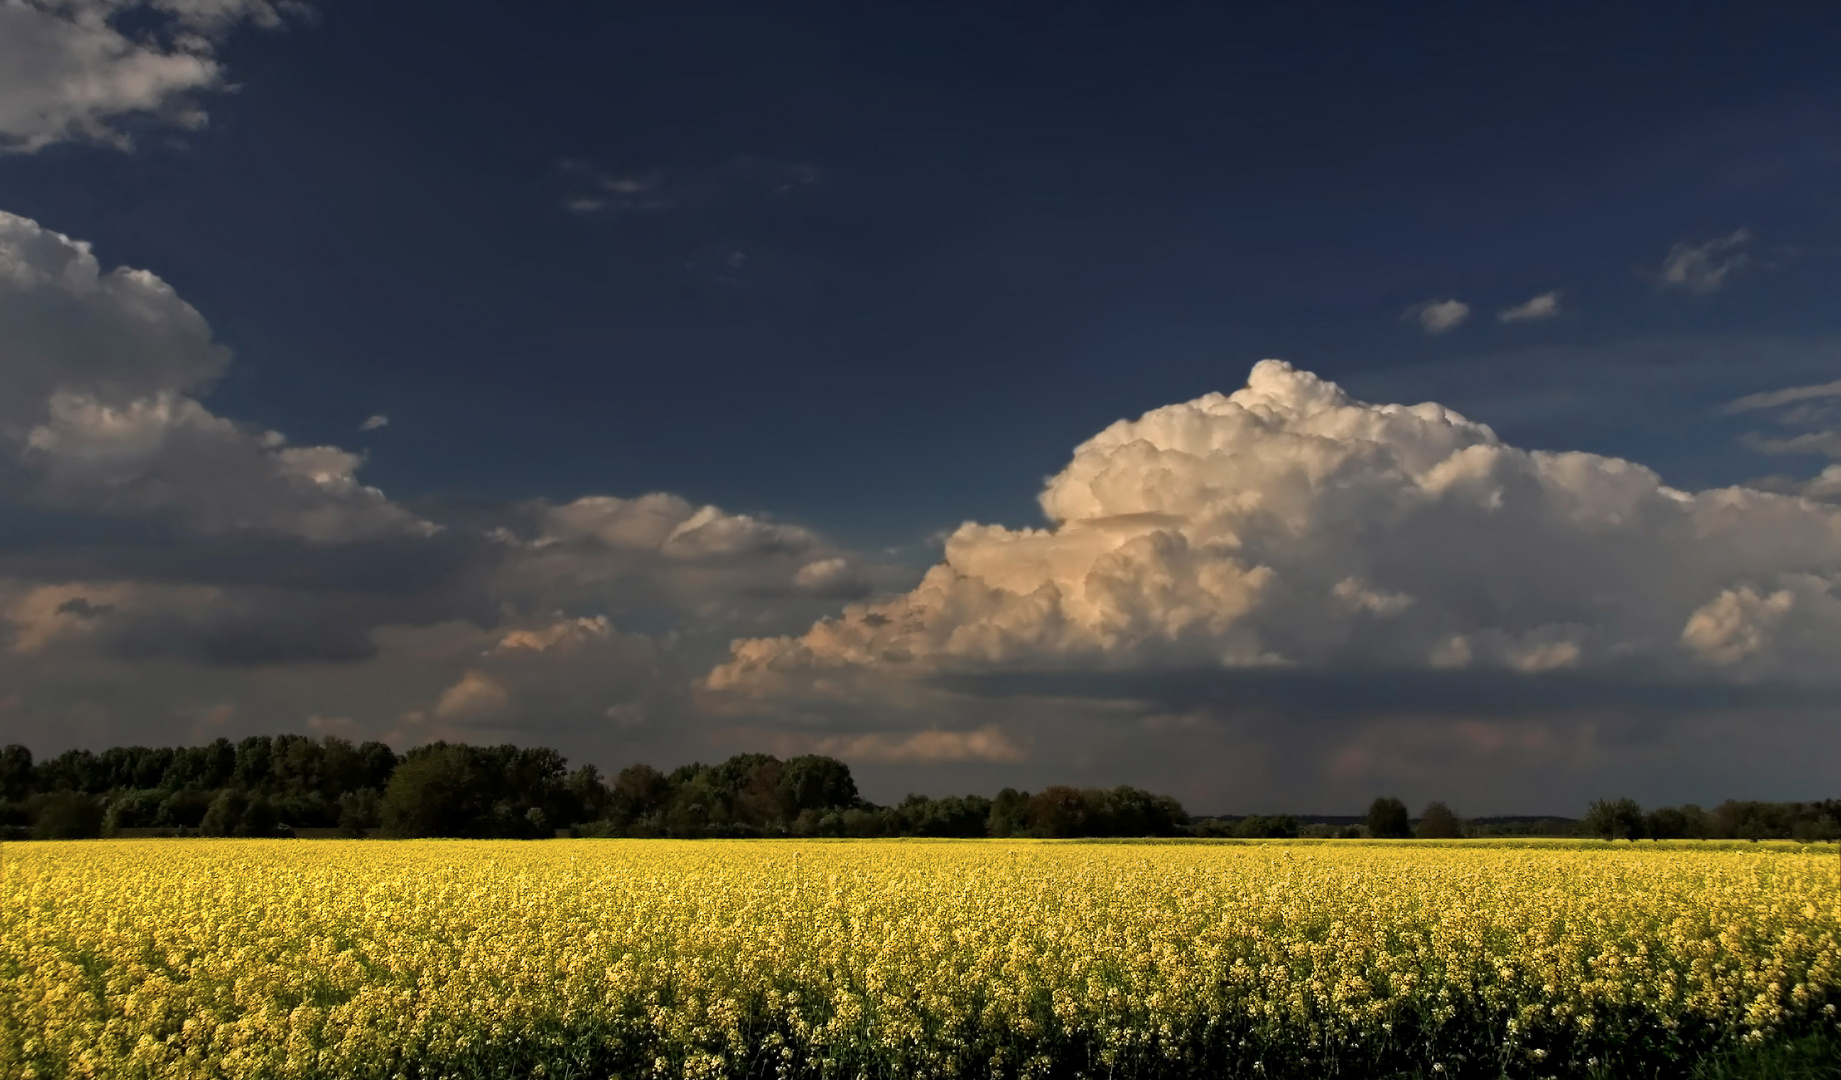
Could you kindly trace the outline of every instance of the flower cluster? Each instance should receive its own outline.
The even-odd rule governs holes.
[[[1412,1067],[1443,1076],[1552,1076],[1683,1062],[1717,1046],[1832,1023],[1841,992],[1841,919],[1834,862],[1788,846],[1304,843],[464,841],[224,841],[7,844],[0,909],[0,1075],[11,1077],[554,1077],[1363,1076]]]

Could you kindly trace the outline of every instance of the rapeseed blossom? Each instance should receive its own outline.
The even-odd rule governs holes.
[[[6,845],[0,908],[0,1074],[7,1077],[264,1078],[556,1077],[1357,1076],[1414,1067],[1443,1076],[1559,1076],[1683,1061],[1710,1047],[1833,1022],[1841,991],[1841,918],[1834,861],[1785,846],[1303,843],[1092,844],[1052,842],[290,841],[80,842]]]

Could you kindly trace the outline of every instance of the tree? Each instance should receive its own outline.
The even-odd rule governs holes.
[[[1025,810],[1030,802],[1030,794],[1006,787],[993,799],[987,822],[988,835],[995,838],[1003,838],[1026,835],[1028,826],[1025,817]]]
[[[779,785],[790,816],[808,809],[820,811],[853,806],[859,801],[858,791],[848,766],[844,762],[828,756],[806,755],[789,759],[780,774]]]
[[[34,779],[33,758],[29,749],[23,745],[11,744],[0,750],[0,801],[24,801],[31,793]]]
[[[363,788],[340,795],[338,800],[339,812],[336,826],[345,837],[362,837],[371,829],[380,828],[382,823],[382,794],[374,788]]]
[[[1276,815],[1269,817],[1258,815],[1250,815],[1236,823],[1233,830],[1233,835],[1238,838],[1251,839],[1264,839],[1297,838],[1299,831],[1296,819],[1289,815]]]
[[[277,835],[279,822],[274,806],[266,796],[259,794],[253,796],[237,788],[226,788],[219,792],[206,811],[199,825],[200,834],[209,836],[232,837],[272,837]]]
[[[33,836],[38,839],[52,840],[94,838],[101,834],[104,812],[101,801],[82,791],[65,791],[44,796],[35,807],[32,816]]]
[[[1422,813],[1415,835],[1420,839],[1453,839],[1461,837],[1462,833],[1460,822],[1456,814],[1443,802],[1435,801],[1429,804]]]
[[[1698,805],[1687,804],[1679,807],[1663,807],[1646,814],[1644,832],[1654,840],[1669,839],[1706,838],[1708,831],[1707,813]]]
[[[580,822],[603,820],[608,816],[612,802],[612,793],[604,782],[597,767],[591,764],[584,764],[568,774],[565,786],[571,805],[571,822]]]
[[[1408,811],[1403,801],[1393,797],[1378,797],[1370,806],[1367,817],[1369,837],[1393,839],[1406,838],[1412,835]]]
[[[650,765],[639,763],[622,769],[613,782],[610,814],[623,823],[647,816],[663,808],[671,797],[672,786],[666,775]]]
[[[1591,803],[1580,827],[1584,833],[1606,839],[1638,839],[1644,835],[1646,823],[1641,807],[1633,800],[1628,798],[1621,798],[1614,800],[1596,800]]]
[[[469,747],[436,743],[410,752],[396,768],[384,793],[381,811],[382,829],[391,837],[483,837],[490,833],[491,799],[483,799]]]

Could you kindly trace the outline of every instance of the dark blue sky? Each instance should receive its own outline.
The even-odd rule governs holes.
[[[367,479],[402,499],[427,494],[505,497],[661,490],[805,521],[863,545],[905,545],[966,518],[1027,523],[1039,481],[1106,422],[1212,389],[1233,390],[1256,359],[1277,355],[1381,400],[1440,399],[1523,444],[1628,454],[1688,487],[1782,469],[1736,448],[1711,407],[1730,397],[1838,372],[1832,346],[1762,356],[1741,340],[1688,379],[1645,387],[1637,410],[1619,365],[1669,363],[1665,339],[1822,338],[1837,331],[1838,17],[1801,4],[1681,8],[1671,17],[1595,4],[1505,10],[1492,5],[892,4],[327,3],[310,26],[240,33],[220,52],[239,91],[212,99],[209,130],[147,140],[136,154],[76,145],[0,160],[0,205],[95,244],[104,263],[153,267],[207,317],[238,358],[212,405],[303,439],[368,447]],[[1761,266],[1711,296],[1659,289],[1654,277],[1670,247],[1743,229],[1754,232]],[[1460,296],[1480,317],[1435,339],[1399,319],[1411,303]],[[1555,287],[1565,291],[1560,318],[1505,326],[1485,316]],[[590,212],[566,208],[607,177],[647,189]],[[373,411],[394,423],[359,441],[350,430]]]

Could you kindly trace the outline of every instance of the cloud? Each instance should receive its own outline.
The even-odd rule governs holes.
[[[382,414],[373,414],[364,420],[358,427],[358,432],[370,432],[388,426],[390,422],[390,418]]]
[[[1730,402],[1723,410],[1729,415],[1775,410],[1773,420],[1781,426],[1817,429],[1786,436],[1774,436],[1751,430],[1739,436],[1741,444],[1758,453],[1774,455],[1818,455],[1841,459],[1841,400],[1841,380],[1750,394]],[[1817,498],[1829,498],[1825,475],[1803,483],[1778,476],[1760,481],[1760,485],[1774,490],[1798,492]]]
[[[1499,312],[1498,319],[1502,322],[1536,321],[1556,317],[1560,312],[1560,299],[1562,294],[1560,290],[1553,290],[1534,297],[1523,303]]]
[[[709,689],[754,701],[895,698],[906,688],[1008,673],[1212,672],[1228,688],[1261,671],[1471,671],[1513,678],[1574,673],[1668,679],[1791,679],[1832,683],[1841,669],[1841,604],[1826,591],[1841,586],[1841,512],[1805,501],[1738,487],[1693,493],[1670,489],[1642,465],[1601,455],[1518,450],[1490,429],[1437,405],[1373,405],[1279,361],[1262,361],[1237,393],[1210,395],[1115,424],[1081,445],[1040,496],[1047,529],[964,524],[916,589],[887,599],[849,606],[801,635],[740,640],[708,680]],[[1769,599],[1787,591],[1795,599],[1767,629],[1744,590]]]
[[[692,689],[736,637],[794,631],[846,599],[912,584],[912,571],[842,548],[806,526],[659,493],[487,504],[430,502],[416,513],[360,481],[363,455],[335,446],[296,446],[279,433],[214,413],[205,401],[232,361],[203,316],[151,271],[102,267],[89,245],[14,215],[0,214],[0,685],[9,688],[8,734],[41,748],[173,741],[308,727],[410,745],[438,738],[543,742],[600,760],[682,760],[703,753],[713,718],[699,711]],[[956,749],[938,738],[872,752],[948,759],[1008,752],[983,736]]]
[[[1695,245],[1684,242],[1674,244],[1665,258],[1659,273],[1659,280],[1666,287],[1681,288],[1696,294],[1709,294],[1723,287],[1729,278],[1738,274],[1755,262],[1744,249],[1755,237],[1749,229],[1741,228],[1726,236]]]
[[[87,141],[128,149],[133,141],[127,118],[196,130],[208,122],[199,96],[225,87],[224,70],[215,54],[220,41],[239,24],[279,27],[286,16],[306,14],[305,4],[266,0],[6,0],[0,3],[0,148],[29,153],[58,142]]]
[[[1450,298],[1440,301],[1425,301],[1409,308],[1402,314],[1402,321],[1417,321],[1427,334],[1439,335],[1462,324],[1470,315],[1470,306],[1458,300]]]
[[[1750,449],[1760,453],[1776,455],[1791,454],[1810,454],[1841,458],[1841,431],[1825,430],[1781,438],[1772,438],[1749,432],[1741,438],[1741,442]]]
[[[876,765],[982,762],[1013,763],[1028,760],[1032,748],[1029,740],[1014,737],[995,724],[968,731],[931,730],[907,732],[876,732],[834,735],[769,734],[763,739],[781,755],[822,754],[852,762]],[[761,742],[763,737],[760,733],[736,732],[744,741]]]
[[[1751,394],[1732,401],[1724,408],[1727,414],[1736,414],[1751,411],[1776,408],[1790,404],[1841,397],[1841,380],[1817,385],[1801,386]]]
[[[229,365],[229,352],[214,342],[205,319],[154,273],[122,267],[104,273],[88,244],[44,228],[28,219],[0,211],[0,442],[33,483],[32,497],[45,505],[73,510],[158,518],[197,533],[262,532],[332,542],[428,534],[432,527],[355,478],[362,457],[335,447],[290,445],[283,435],[216,416],[193,396],[207,390]],[[205,19],[224,5],[195,4],[190,17]]]

